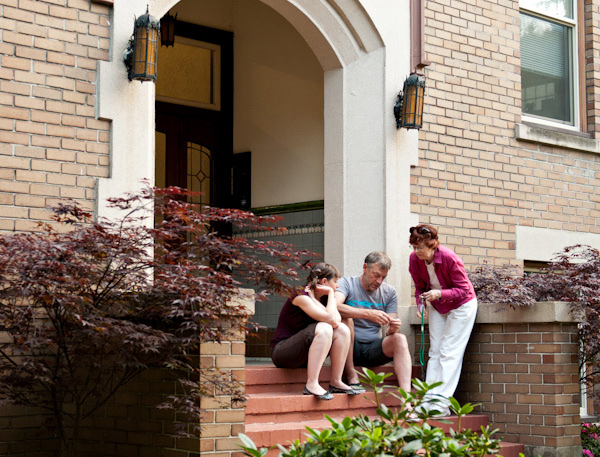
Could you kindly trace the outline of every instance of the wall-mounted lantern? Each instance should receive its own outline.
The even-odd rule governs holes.
[[[424,98],[425,84],[425,78],[417,74],[415,70],[404,82],[403,90],[398,95],[397,101],[394,107],[394,113],[396,120],[396,124],[398,129],[402,127],[409,129],[420,129],[422,125]]]
[[[175,16],[174,16],[168,13],[160,19],[160,23],[161,45],[166,47],[174,45],[175,37],[175,24],[176,26],[177,12]]]
[[[128,72],[129,80],[152,81],[156,81],[157,71],[158,38],[160,27],[160,23],[155,17],[150,15],[147,8],[146,13],[135,20],[134,31],[124,55],[124,59]]]

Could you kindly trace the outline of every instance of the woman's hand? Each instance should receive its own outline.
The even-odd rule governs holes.
[[[322,295],[327,295],[331,292],[334,292],[334,290],[330,287],[326,285],[321,284],[317,284],[315,288],[315,292],[319,292]]]
[[[338,327],[340,324],[342,319],[340,314],[338,313],[340,312],[336,312],[328,322],[334,329]]]
[[[436,300],[441,298],[442,294],[441,295],[441,290],[437,289],[433,289],[422,294],[425,299],[429,302]]]

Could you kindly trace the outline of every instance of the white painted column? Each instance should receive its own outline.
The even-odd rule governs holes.
[[[134,192],[143,187],[142,181],[147,180],[150,185],[154,185],[155,175],[155,141],[154,137],[155,125],[155,88],[153,82],[129,81],[123,59],[123,55],[133,31],[135,18],[145,14],[148,3],[146,0],[117,0],[114,5],[112,19],[111,62],[99,62],[98,69],[97,100],[97,118],[112,120],[111,129],[110,173],[108,178],[99,178],[97,188],[97,216],[112,218],[118,214],[107,207],[107,198],[123,196],[127,192]],[[166,3],[162,0],[151,5],[149,13],[157,17],[162,16],[163,11],[158,11],[157,3]]]
[[[374,250],[385,250],[385,187],[386,181],[384,163],[385,152],[384,125],[384,49],[379,49],[363,56],[343,69],[326,72],[325,79],[325,258],[340,268],[344,274],[360,274],[365,255]]]

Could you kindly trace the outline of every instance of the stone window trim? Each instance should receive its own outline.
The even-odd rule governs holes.
[[[530,123],[519,123],[515,125],[515,139],[522,141],[533,142],[562,148],[583,151],[593,153],[600,154],[600,141],[595,139],[588,133],[559,128],[560,127],[541,126]]]

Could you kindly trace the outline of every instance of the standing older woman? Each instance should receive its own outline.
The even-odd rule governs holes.
[[[338,286],[337,281],[340,275],[339,271],[332,265],[325,263],[317,263],[309,273],[305,289],[289,297],[282,308],[275,333],[271,343],[271,357],[275,365],[280,368],[292,368],[307,367],[307,380],[303,393],[307,395],[313,395],[322,400],[331,400],[334,392],[355,395],[361,393],[342,382],[342,377],[351,339],[350,330],[341,320],[334,294]],[[319,375],[324,362],[329,353],[331,361],[331,378],[328,391],[319,385]]]
[[[440,399],[440,403],[425,406],[441,411],[441,415],[449,415],[447,398],[453,396],[459,381],[464,353],[473,327],[477,311],[477,299],[472,284],[467,275],[462,260],[450,249],[440,245],[437,232],[433,226],[423,224],[411,228],[409,241],[413,248],[409,262],[409,270],[415,285],[415,297],[419,305],[421,295],[430,304],[429,319],[430,351],[426,375],[426,383],[442,381],[442,385],[431,390],[431,396]],[[418,308],[417,315],[421,319],[421,311],[426,314],[428,310]]]

